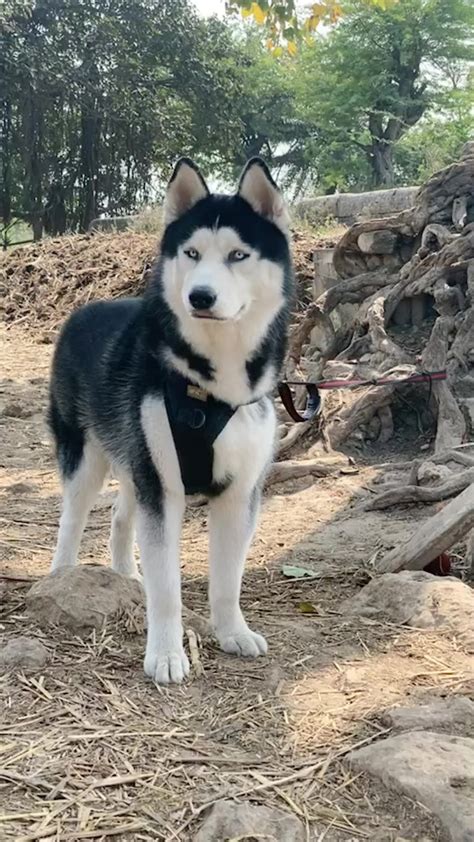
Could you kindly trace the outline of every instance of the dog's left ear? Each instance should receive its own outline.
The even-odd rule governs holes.
[[[209,189],[197,166],[191,159],[183,157],[178,160],[168,184],[164,208],[165,224],[167,225],[181,216],[190,209],[201,199],[209,195]]]
[[[255,157],[248,161],[241,175],[238,187],[238,195],[247,201],[257,213],[270,220],[281,229],[287,237],[289,228],[289,217],[284,200],[280,191],[274,181],[266,164],[262,159]]]

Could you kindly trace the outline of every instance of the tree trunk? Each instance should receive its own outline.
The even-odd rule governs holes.
[[[1,131],[1,175],[0,200],[0,218],[4,226],[8,225],[11,219],[11,153],[10,148],[11,126],[11,103],[8,99],[3,102],[3,109]]]
[[[96,116],[90,113],[83,113],[81,119],[81,155],[82,187],[83,193],[80,229],[83,233],[88,230],[90,222],[98,216],[98,187],[97,183],[98,173],[98,142],[100,129],[99,120]]]
[[[371,151],[369,157],[375,187],[381,187],[388,188],[393,186],[394,182],[394,174],[393,145],[385,140],[381,139],[373,138]]]

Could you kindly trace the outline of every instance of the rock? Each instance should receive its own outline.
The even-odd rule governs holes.
[[[429,461],[427,461],[422,463],[418,469],[417,478],[420,485],[428,485],[432,483],[440,483],[452,478],[453,475],[450,469],[445,465],[439,465]]]
[[[469,644],[474,643],[474,591],[459,580],[452,577],[436,577],[427,572],[405,570],[398,573],[388,573],[374,579],[357,594],[345,603],[345,608],[349,613],[367,617],[382,617],[396,624],[419,628],[436,628],[444,626],[457,635],[459,639]]]
[[[370,254],[392,254],[395,250],[397,242],[397,235],[388,229],[385,230],[381,229],[360,234],[357,241],[358,246],[363,253]]]
[[[9,641],[0,651],[0,669],[7,670],[17,669],[26,670],[31,670],[42,669],[49,660],[49,653],[45,646],[37,639],[24,636],[20,636]]]
[[[411,707],[404,707],[394,708],[386,712],[383,717],[384,724],[397,730],[404,731],[412,730],[446,728],[458,725],[468,725],[471,733],[474,725],[474,702],[464,696],[456,696],[444,699],[435,699],[428,703]]]
[[[398,790],[424,805],[438,818],[452,842],[474,842],[474,739],[421,731],[397,735],[356,751],[349,755],[349,761],[355,769],[365,771],[379,778],[388,788]]]
[[[60,624],[76,631],[82,631],[93,627],[100,628],[104,622],[126,612],[133,614],[144,605],[143,591],[138,581],[121,576],[110,568],[99,565],[81,565],[74,568],[59,571],[44,578],[35,583],[27,594],[26,601],[29,613],[42,625]]]
[[[249,802],[218,801],[212,808],[211,812],[194,838],[194,842],[223,842],[224,840],[241,839],[251,842],[263,839],[268,842],[303,842],[305,836],[301,822],[294,816],[279,809],[256,805]]]

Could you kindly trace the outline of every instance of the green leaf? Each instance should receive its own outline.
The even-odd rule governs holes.
[[[282,572],[285,577],[292,579],[302,579],[307,578],[314,579],[319,578],[319,574],[315,571],[304,567],[289,565],[284,565],[282,568]]]
[[[303,601],[298,604],[298,609],[300,613],[305,614],[317,614],[321,611],[312,603],[308,601]]]

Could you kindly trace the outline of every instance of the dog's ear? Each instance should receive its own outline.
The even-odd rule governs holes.
[[[181,216],[192,207],[201,199],[209,195],[209,191],[205,181],[194,162],[190,158],[181,157],[176,164],[170,180],[168,184],[164,208],[165,224],[167,225]]]
[[[238,187],[238,195],[247,201],[257,213],[270,220],[280,228],[284,234],[288,236],[289,222],[289,217],[283,197],[279,189],[275,183],[265,162],[257,156],[248,161],[241,175]]]

